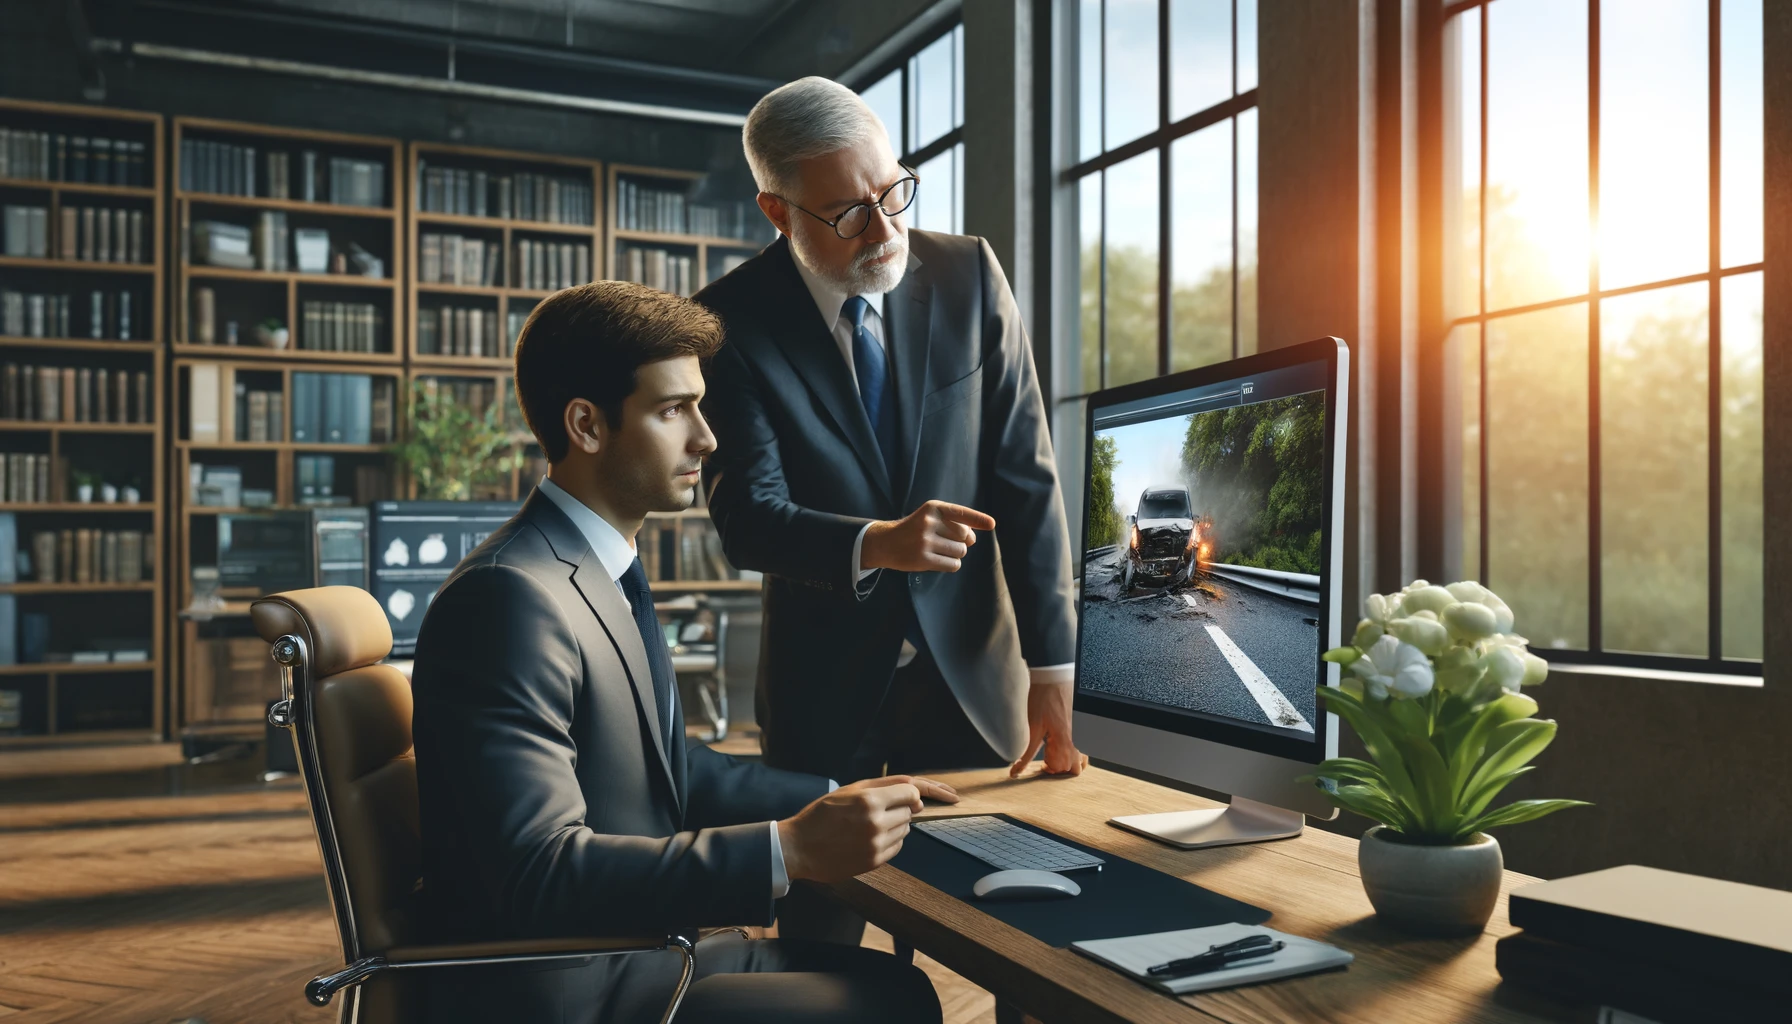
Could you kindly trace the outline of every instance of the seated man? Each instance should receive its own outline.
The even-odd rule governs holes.
[[[700,364],[723,340],[717,317],[686,299],[633,284],[605,281],[560,291],[537,306],[518,341],[515,378],[521,409],[552,468],[520,512],[463,560],[435,598],[422,625],[414,663],[415,741],[421,814],[424,917],[440,942],[597,935],[692,936],[698,926],[768,924],[792,879],[840,880],[868,870],[894,856],[923,797],[957,801],[949,786],[899,775],[834,789],[830,780],[734,759],[685,740],[672,665],[633,540],[648,512],[687,508],[715,440],[698,409],[705,388]],[[925,975],[879,951],[786,941],[749,941],[732,931],[698,943],[695,982],[679,1017],[686,1020],[939,1021],[941,1008]],[[428,1020],[658,1021],[674,989],[683,960],[673,951],[466,971],[424,984]]]

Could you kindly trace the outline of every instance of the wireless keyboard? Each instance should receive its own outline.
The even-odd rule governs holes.
[[[1092,868],[1098,870],[1104,863],[1103,859],[1058,842],[994,816],[968,816],[917,821],[913,827],[974,857],[999,870],[1025,869],[1061,872]]]

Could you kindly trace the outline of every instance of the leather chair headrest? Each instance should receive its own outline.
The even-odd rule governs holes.
[[[367,591],[351,586],[333,586],[282,592],[256,601],[251,608],[251,619],[261,638],[270,643],[290,633],[305,639],[309,650],[307,659],[313,679],[321,679],[347,670],[377,663],[391,653],[392,637],[387,617],[377,601]]]

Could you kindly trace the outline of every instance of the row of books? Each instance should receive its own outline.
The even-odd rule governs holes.
[[[694,295],[698,285],[695,274],[694,256],[676,255],[664,249],[626,246],[622,250],[622,279],[646,285],[650,287],[686,296]]]
[[[417,336],[418,354],[424,355],[462,356],[480,358],[507,357],[511,354],[516,330],[521,326],[514,311],[511,315],[513,330],[501,336],[499,329],[499,318],[496,310],[473,307],[421,307],[418,312]]]
[[[345,505],[352,503],[353,495],[337,493],[335,487],[335,457],[331,455],[302,454],[295,457],[296,493],[297,504],[304,506],[320,505],[324,506]]]
[[[622,178],[617,185],[617,225],[618,229],[748,240],[761,230],[762,221],[755,204],[740,202],[717,204],[690,203],[682,192],[646,187]]]
[[[329,157],[324,176],[320,174],[320,154],[308,148],[299,153],[299,179],[295,190],[291,177],[290,153],[275,150],[265,153],[265,177],[258,186],[256,170],[262,154],[257,147],[183,137],[179,186],[184,191],[247,197],[260,197],[372,207],[385,207],[385,163],[339,156]]]
[[[146,143],[138,141],[0,127],[0,178],[10,178],[141,187],[151,184]]]
[[[147,531],[80,528],[38,531],[32,534],[28,567],[29,579],[39,583],[137,583],[154,578],[154,539]]]
[[[581,225],[595,224],[594,192],[588,177],[583,179],[527,173],[493,175],[484,170],[430,166],[426,160],[418,160],[416,189],[418,208],[420,212]]]
[[[386,444],[394,439],[395,379],[364,374],[292,372],[290,403],[281,392],[254,388],[251,378],[242,378],[234,367],[197,362],[188,368],[187,437],[195,443],[206,444],[257,439],[284,441],[287,408],[290,404],[291,441],[306,444]],[[254,400],[252,393],[268,396]]]
[[[149,372],[118,369],[21,365],[8,361],[0,366],[0,420],[45,422],[153,423]]]
[[[666,519],[649,519],[643,525],[636,544],[649,580],[728,580],[740,578],[739,572],[729,564],[723,552],[719,535],[711,521],[700,517],[679,517]]]
[[[0,419],[39,422],[149,422],[153,420],[148,371],[108,371],[104,369],[25,365],[8,362],[0,370]],[[95,410],[102,407],[109,411],[122,408],[127,413],[136,412],[142,419],[97,418]],[[96,393],[96,386],[105,390],[105,394]]]
[[[51,258],[95,262],[142,264],[150,262],[146,243],[144,211],[136,210],[68,206],[60,208],[58,229],[51,239],[48,207],[6,205],[3,214],[3,250],[5,255],[30,258]]]
[[[0,502],[11,504],[27,504],[50,503],[66,500],[66,489],[63,485],[66,467],[65,461],[44,453],[14,453],[1,454],[4,472],[0,474]]]
[[[301,303],[301,320],[297,343],[302,350],[371,353],[390,350],[385,344],[386,322],[384,312],[375,304],[369,303],[308,300]]]
[[[442,377],[419,377],[425,395],[438,402],[445,401],[453,405],[468,409],[477,415],[483,415],[495,406],[499,398],[499,384],[494,380]]]
[[[537,290],[556,290],[590,282],[592,278],[591,246],[580,243],[559,243],[520,239],[515,242],[512,282],[513,287]]]
[[[452,234],[424,233],[419,237],[418,280],[424,283],[493,287],[499,284],[500,247],[495,241]]]
[[[85,302],[77,302],[75,296],[68,293],[29,293],[0,289],[0,336],[37,338],[68,338],[81,337],[98,340],[141,340],[134,326],[133,309],[143,309],[140,297],[130,289],[117,291],[93,289],[83,294]]]
[[[241,508],[271,506],[273,502],[272,491],[267,489],[245,489],[242,485],[242,471],[239,466],[207,464],[189,461],[188,499],[191,504],[202,507]]]

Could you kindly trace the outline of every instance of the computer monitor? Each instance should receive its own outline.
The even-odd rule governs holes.
[[[373,581],[372,593],[386,612],[393,637],[392,657],[412,658],[421,622],[431,600],[461,560],[520,510],[521,502],[467,501],[381,501],[371,505],[370,544]]]
[[[1348,350],[1342,340],[1327,338],[1097,393],[1088,398],[1085,470],[1086,506],[1073,734],[1080,749],[1108,762],[1233,795],[1231,807],[1114,818],[1112,823],[1186,849],[1297,836],[1307,814],[1329,819],[1338,813],[1312,784],[1295,781],[1337,750],[1336,719],[1319,707],[1317,686],[1338,684],[1338,666],[1320,660],[1322,652],[1341,643],[1339,619]]]

